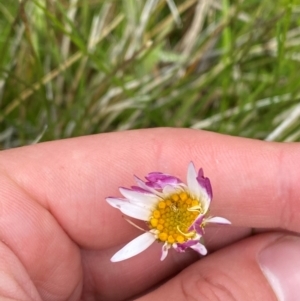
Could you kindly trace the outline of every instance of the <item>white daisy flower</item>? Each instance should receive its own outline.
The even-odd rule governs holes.
[[[212,198],[212,191],[210,180],[204,176],[202,168],[197,173],[193,163],[191,162],[188,167],[187,178],[187,184],[185,184],[179,179],[173,176],[159,172],[153,172],[148,174],[145,181],[135,177],[138,186],[132,186],[131,189],[121,187],[120,191],[124,198],[107,197],[106,201],[115,208],[119,209],[124,214],[133,218],[145,221],[148,227],[143,234],[131,241],[115,254],[111,259],[112,262],[121,261],[132,257],[140,253],[149,247],[153,242],[157,241],[163,243],[161,256],[161,260],[165,259],[170,248],[172,248],[179,252],[184,252],[188,247],[203,255],[207,255],[207,250],[202,241],[205,226],[210,223],[231,224],[227,219],[220,217],[211,217],[207,216]]]

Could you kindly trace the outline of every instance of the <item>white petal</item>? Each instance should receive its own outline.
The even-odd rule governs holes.
[[[151,215],[151,210],[149,210],[146,208],[141,207],[131,204],[124,204],[119,208],[122,213],[123,213],[134,218],[141,219],[139,220],[145,221],[149,220],[149,219]]]
[[[129,202],[114,198],[108,198],[106,199],[109,204],[115,208],[119,209],[124,214],[137,219],[145,221],[149,220],[152,211],[147,208],[145,208],[129,203]]]
[[[130,190],[125,188],[121,188],[119,189],[122,195],[128,199],[130,203],[136,204],[136,205],[144,207],[144,208],[153,209],[159,201],[159,200],[158,196],[148,193],[149,194]]]
[[[146,208],[144,208],[130,204],[125,204],[127,205],[123,205],[120,209],[121,212],[129,216],[140,220],[147,221],[148,221],[150,217],[152,212]]]
[[[174,185],[166,185],[163,189],[163,194],[165,195],[169,195],[177,193],[177,194],[182,192],[186,186],[183,184],[176,184],[176,186]]]
[[[202,255],[206,255],[207,253],[207,251],[206,247],[202,244],[200,243],[198,243],[190,247],[191,248],[196,251]]]
[[[200,200],[202,205],[203,205],[203,212],[206,213],[208,211],[210,204],[211,199],[209,197],[206,193],[205,191],[204,193]]]
[[[222,217],[210,217],[212,218],[205,219],[205,223],[213,223],[226,224],[230,224],[232,223],[228,220]]]
[[[197,172],[196,172],[194,164],[191,162],[190,161],[188,168],[187,179],[187,183],[190,191],[193,197],[194,197],[197,199],[201,198],[200,197],[200,185],[198,184],[197,177]]]
[[[188,187],[193,197],[201,201],[201,202],[203,206],[204,213],[206,213],[209,207],[210,203],[210,198],[207,193],[205,189],[198,183],[197,178],[198,174],[197,173],[194,165],[193,162],[190,162],[188,167],[187,180]]]
[[[119,209],[119,204],[126,203],[130,203],[125,199],[111,197],[107,197],[106,200],[112,207]]]
[[[147,232],[143,234],[134,239],[117,252],[111,259],[112,262],[116,262],[124,260],[132,257],[142,252],[148,248],[155,240],[155,236],[152,234],[148,232]]]
[[[169,246],[167,242],[166,241],[162,248],[162,251],[160,260],[162,261],[167,257],[168,253]]]

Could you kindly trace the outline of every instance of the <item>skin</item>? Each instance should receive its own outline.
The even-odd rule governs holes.
[[[267,246],[291,233],[295,235],[300,232],[300,219],[296,217],[300,209],[300,145],[264,142],[187,129],[151,129],[98,135],[45,143],[0,152],[0,300],[129,300],[137,298],[142,301],[153,300],[201,300],[225,300],[277,300],[256,261],[257,254]],[[160,171],[174,175],[185,181],[187,166],[192,159],[197,168],[203,167],[205,175],[210,178],[214,194],[211,210],[211,215],[224,217],[232,221],[232,226],[212,226],[206,229],[206,244],[210,254],[200,260],[197,254],[192,251],[180,254],[172,250],[164,262],[160,262],[161,244],[155,243],[144,252],[131,259],[117,263],[111,263],[109,259],[118,249],[142,232],[125,221],[120,212],[106,204],[106,196],[120,196],[118,186],[133,186],[133,175],[143,176],[152,171]]]

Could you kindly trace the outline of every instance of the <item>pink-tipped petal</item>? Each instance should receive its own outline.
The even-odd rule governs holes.
[[[162,196],[161,192],[160,192],[155,189],[151,187],[150,187],[139,178],[136,176],[134,176],[136,182],[139,187],[150,192],[151,193],[155,195]]]
[[[198,239],[194,239],[188,240],[182,243],[177,243],[175,248],[174,246],[174,249],[178,252],[182,252],[180,253],[187,251],[185,250],[196,244],[200,241],[199,240],[200,236]]]
[[[205,216],[202,214],[200,214],[195,220],[191,226],[190,226],[188,230],[191,231],[193,230],[197,232],[197,234],[202,235],[204,234],[204,230],[201,226],[201,225],[203,221]]]
[[[190,162],[188,167],[187,180],[188,187],[191,192],[192,196],[200,201],[203,207],[204,213],[206,213],[209,207],[211,199],[205,187],[201,185],[198,180],[198,175],[194,166],[193,162]],[[200,174],[201,176],[201,171]]]
[[[207,194],[208,194],[209,198],[212,199],[212,189],[211,184],[209,178],[205,177],[204,176],[203,170],[201,167],[198,172],[197,179],[198,182],[201,187],[205,189]]]
[[[145,184],[148,186],[153,187],[157,189],[162,189],[167,185],[175,185],[175,186],[180,183],[182,183],[181,180],[176,177],[166,174],[159,172],[151,172],[153,173],[149,173],[145,178],[149,181]]]
[[[131,186],[131,190],[134,191],[142,193],[149,193],[149,191],[142,188],[138,186]]]
[[[152,234],[148,232],[147,232],[143,234],[134,239],[126,245],[116,253],[114,255],[111,259],[112,262],[116,262],[124,260],[132,257],[142,252],[148,248],[155,240],[155,236]]]

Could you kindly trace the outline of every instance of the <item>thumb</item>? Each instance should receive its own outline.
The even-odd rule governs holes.
[[[226,248],[220,250],[200,260],[187,268],[175,277],[157,289],[139,299],[139,301],[158,300],[177,300],[226,301],[241,300],[245,301],[262,300],[271,300],[290,301],[298,300],[299,296],[300,270],[300,238],[289,235],[277,234],[261,234],[243,240]]]

